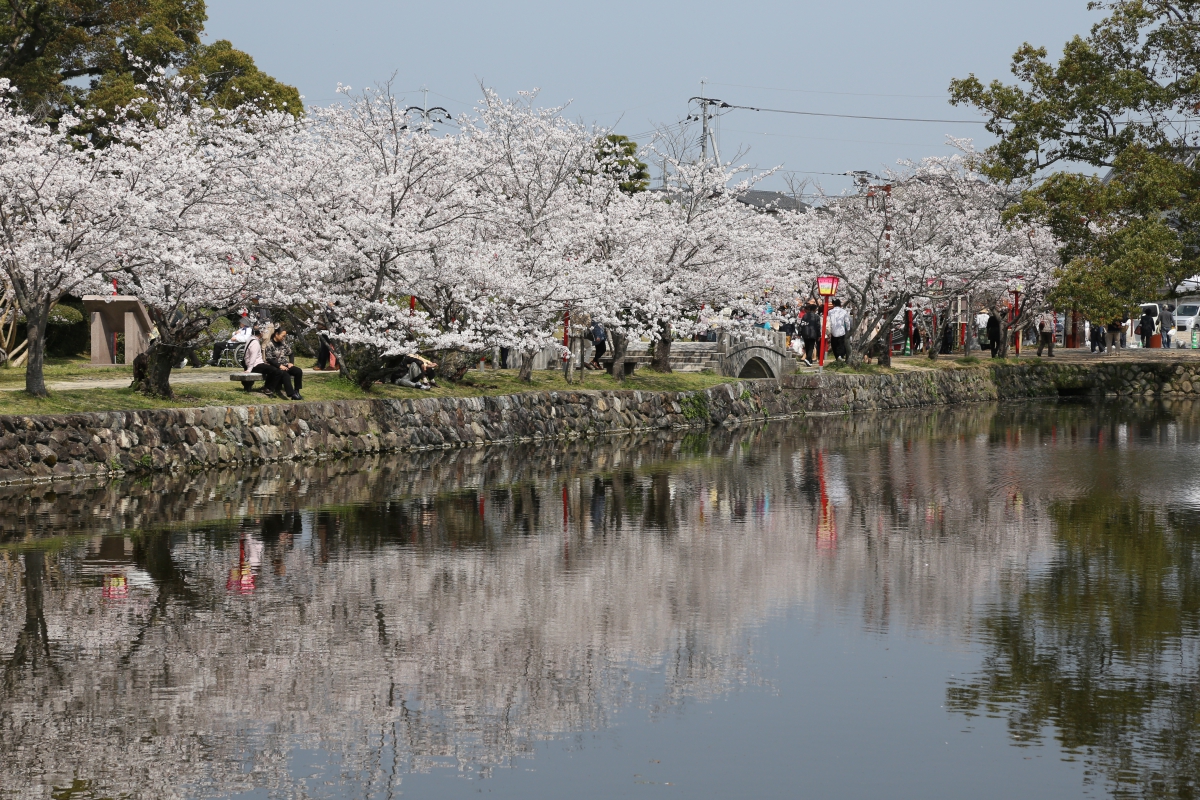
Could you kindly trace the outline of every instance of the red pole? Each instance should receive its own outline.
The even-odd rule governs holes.
[[[118,341],[118,334],[114,331],[111,336],[112,340],[111,346],[112,360],[113,365],[117,363]],[[112,296],[118,296],[118,289],[117,278],[112,278],[113,289]]]
[[[1013,296],[1015,296],[1013,314],[1013,323],[1016,319],[1019,315],[1019,305],[1020,291],[1016,291]],[[1015,335],[1015,353],[1018,358],[1020,354],[1020,332],[1018,331]]]
[[[416,303],[415,295],[410,295],[410,316],[415,315]]]
[[[826,325],[829,306],[829,300],[828,295],[824,295],[824,304],[822,318],[822,324],[819,359],[819,366],[823,366],[825,358],[826,348]]]

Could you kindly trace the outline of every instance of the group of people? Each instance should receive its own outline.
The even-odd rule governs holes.
[[[790,319],[781,326],[781,331],[791,338],[794,347],[798,350],[802,350],[802,361],[810,367],[819,357],[817,348],[822,335],[822,322],[816,301],[811,299],[799,311],[794,322]],[[848,360],[849,352],[846,339],[853,325],[853,319],[848,309],[843,306],[840,298],[834,298],[828,314],[827,329],[831,352],[836,362]],[[796,347],[797,340],[802,343],[800,347]]]
[[[294,364],[291,344],[287,341],[288,331],[285,325],[276,325],[264,343],[262,329],[256,325],[250,324],[251,334],[245,350],[244,367],[247,371],[264,375],[264,394],[278,396],[282,399],[302,400],[303,369]]]
[[[1133,327],[1132,334],[1139,337],[1143,348],[1150,348],[1154,335],[1161,335],[1161,348],[1170,348],[1176,325],[1174,315],[1176,308],[1173,304],[1143,306],[1142,312]],[[1091,353],[1114,353],[1119,348],[1126,348],[1127,330],[1132,321],[1129,316],[1106,323],[1093,321],[1089,325],[1089,344]]]

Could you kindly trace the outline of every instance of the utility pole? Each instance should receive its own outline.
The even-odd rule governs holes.
[[[702,128],[701,149],[701,164],[706,163],[707,159],[708,127],[708,98],[706,97],[705,90],[706,79],[702,78],[700,83],[702,89],[700,98]]]

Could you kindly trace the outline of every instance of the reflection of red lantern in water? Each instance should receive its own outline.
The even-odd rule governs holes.
[[[820,509],[817,528],[817,548],[823,550],[836,550],[837,534],[835,510],[828,497],[824,472],[823,453],[818,450],[817,457],[817,468],[819,488]]]
[[[247,559],[244,536],[239,542],[239,562],[237,566],[231,569],[227,583],[227,591],[235,591],[240,594],[252,594],[255,589],[255,578],[252,566]]]
[[[105,599],[112,600],[121,600],[128,597],[128,587],[126,575],[117,573],[119,574],[106,575],[103,580],[102,595]]]

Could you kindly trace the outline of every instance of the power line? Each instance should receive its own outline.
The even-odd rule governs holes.
[[[815,90],[789,89],[780,88],[711,82],[711,85],[785,92],[845,96],[884,97],[915,98],[947,99],[950,95],[889,94],[873,93],[842,92]]]
[[[784,138],[793,138],[806,140],[877,144],[922,147],[954,147],[944,143],[934,144],[910,142],[892,142],[869,140],[855,140],[838,137],[814,137],[792,134],[771,133],[738,129],[724,129],[725,131],[754,135]]]
[[[882,116],[856,115],[776,109],[729,104],[720,102],[718,107],[726,108],[795,115],[871,120],[932,123],[967,124],[987,124],[982,120],[943,119],[923,118],[906,118]]]

